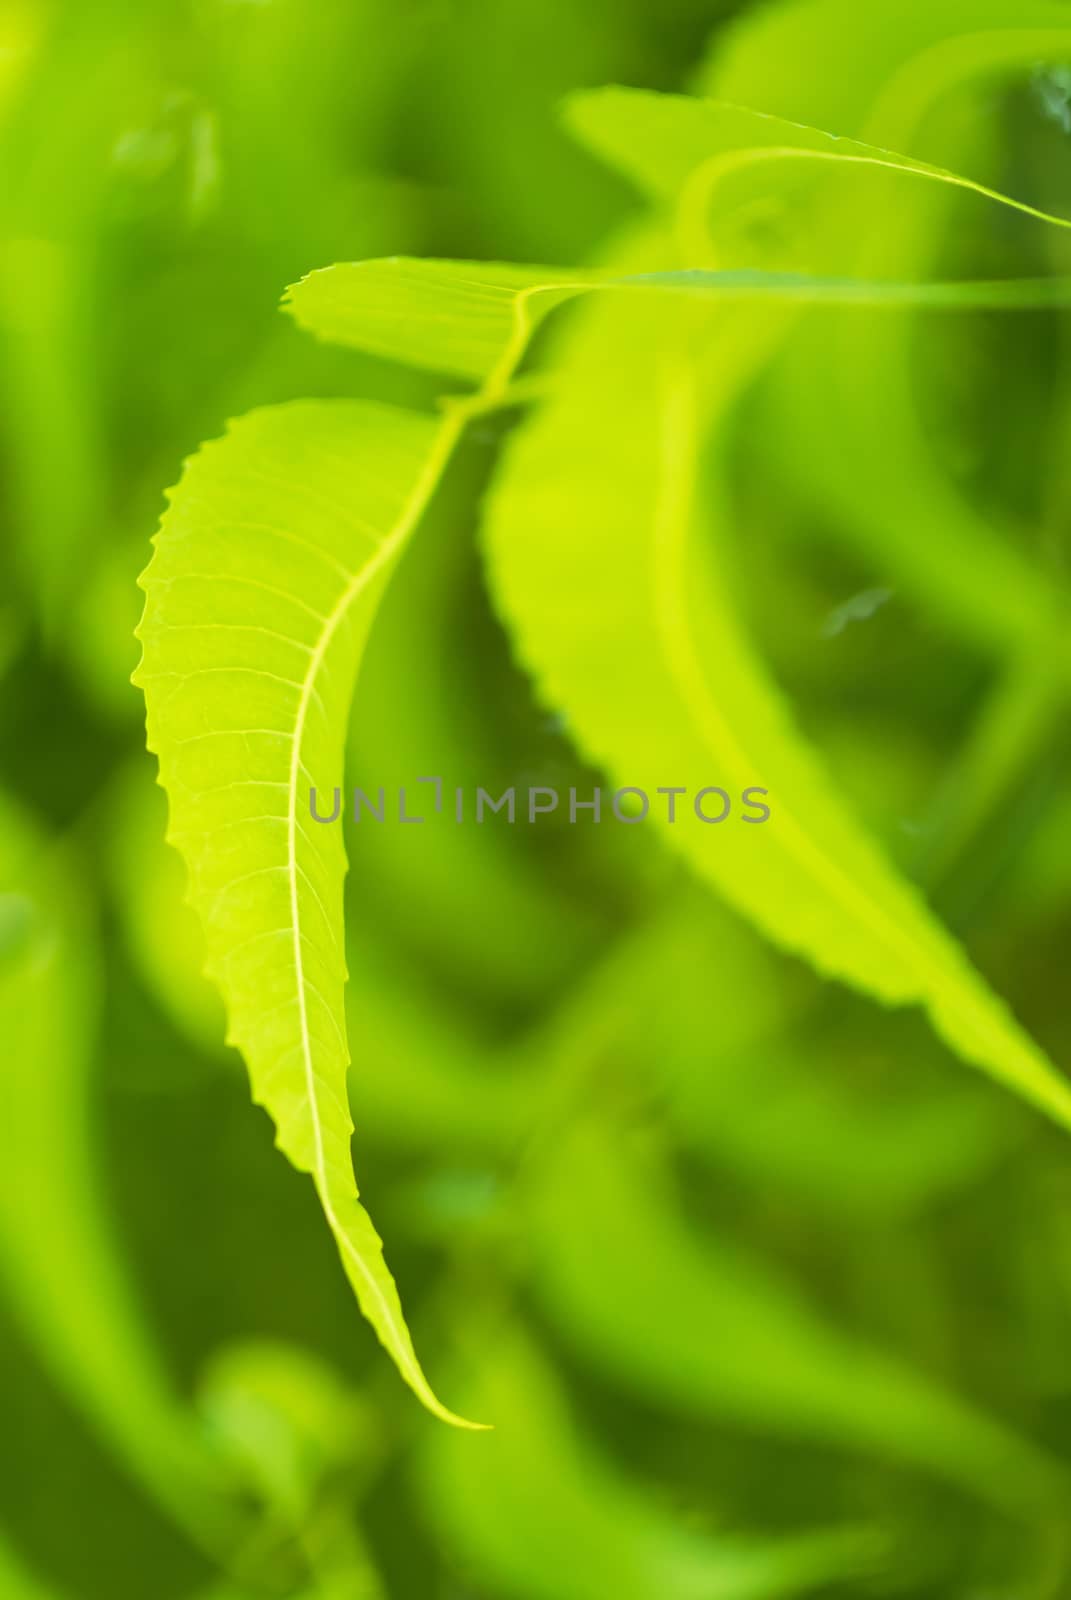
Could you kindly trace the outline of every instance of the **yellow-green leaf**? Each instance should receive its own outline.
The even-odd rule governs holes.
[[[553,397],[513,440],[487,507],[487,546],[492,582],[500,608],[543,698],[566,712],[577,743],[621,785],[634,785],[654,797],[660,787],[768,790],[771,818],[762,825],[705,823],[687,800],[673,824],[664,804],[656,812],[664,835],[703,877],[776,943],[888,1004],[922,1003],[942,1037],[964,1059],[988,1071],[1070,1126],[1071,1090],[970,964],[912,887],[897,875],[853,818],[799,734],[740,624],[729,583],[734,519],[717,451],[718,428],[762,347],[763,328],[737,316],[712,329],[608,299],[590,307]]]
[[[345,1269],[365,1314],[411,1388],[436,1416],[459,1422],[434,1396],[417,1359],[379,1239],[357,1196],[350,1147],[342,894],[345,860],[340,825],[320,825],[311,818],[310,788],[326,796],[341,779],[344,737],[355,673],[383,586],[437,483],[462,425],[370,403],[307,401],[254,411],[190,461],[157,536],[154,558],[143,579],[146,599],[138,680],[146,696],[148,736],[170,804],[170,835],[188,864],[191,900],[204,925],[209,971],[223,992],[231,1040],[247,1059],[255,1097],[272,1114],[281,1151],[312,1177]]]

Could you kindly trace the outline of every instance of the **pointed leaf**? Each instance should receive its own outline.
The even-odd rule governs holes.
[[[1040,640],[1066,667],[1063,618],[1048,577],[1014,543],[1015,530],[1001,529],[999,513],[975,507],[943,468],[913,395],[907,323],[871,319],[852,324],[822,319],[800,330],[769,383],[771,451],[825,508],[830,531],[875,564],[875,578],[911,590],[961,635],[993,651],[1037,650]],[[973,194],[1065,231],[1071,223],[947,170],[883,148],[721,101],[620,89],[581,93],[568,103],[569,122],[586,144],[676,211],[675,232],[701,265],[722,246],[718,220],[741,203],[740,180],[771,204],[809,165],[813,181],[808,205],[792,211],[799,233],[795,248],[809,261],[866,280],[891,273],[898,279],[922,279],[932,268],[935,236],[928,189]],[[1022,62],[1029,35],[1006,29],[984,39],[978,52],[962,37],[932,84],[918,65],[931,96],[948,89],[952,66],[960,77]],[[916,128],[902,118],[893,122],[897,138],[912,142]],[[755,61],[752,93],[760,99],[766,89]],[[887,187],[898,176],[912,181],[913,193]],[[904,92],[918,122],[926,104]],[[843,189],[844,179],[865,177],[870,187]],[[743,81],[739,61],[729,89],[738,95]],[[830,116],[840,101],[835,87],[830,94]]]
[[[829,304],[891,309],[1034,309],[1071,304],[1071,279],[1058,277],[981,282],[933,282],[893,281],[791,271],[679,269],[632,273],[532,266],[511,268],[490,264],[406,258],[389,258],[334,265],[313,272],[288,291],[287,307],[302,327],[323,339],[401,361],[470,378],[482,378],[497,392],[499,372],[513,368],[535,329],[553,308],[591,291],[680,296],[708,301],[768,301],[800,306]]]
[[[857,164],[911,175],[968,191],[1054,226],[1071,229],[1071,221],[1052,215],[956,173],[897,152],[724,101],[617,87],[575,94],[565,105],[570,127],[594,153],[614,164],[654,198],[676,200],[688,184],[704,180],[699,199],[710,201],[718,184],[739,170],[795,162],[831,163],[836,166]]]
[[[705,332],[690,319],[670,328],[665,315],[640,318],[638,307],[608,300],[589,310],[555,395],[514,439],[488,505],[487,543],[492,583],[505,618],[543,697],[567,713],[577,742],[620,783],[646,790],[669,842],[772,940],[888,1004],[923,1003],[940,1034],[962,1058],[988,1071],[1070,1126],[1071,1090],[983,982],[916,893],[880,856],[807,749],[741,629],[726,576],[732,517],[716,456],[700,489],[700,465],[706,433],[728,409],[764,338],[763,328],[739,317],[725,325],[701,372],[694,353]],[[749,827],[737,812],[720,826],[699,820],[691,800],[710,785],[738,796],[751,787],[768,791],[772,817]],[[689,793],[674,824],[655,796],[662,786],[681,786]]]
[[[255,1097],[274,1117],[279,1148],[312,1179],[361,1307],[412,1389],[436,1416],[459,1422],[434,1396],[417,1360],[377,1235],[357,1198],[350,1148],[352,1126],[346,1090],[342,886],[345,864],[340,827],[312,821],[309,790],[318,785],[325,800],[339,779],[354,674],[382,589],[441,474],[462,426],[375,404],[307,401],[254,411],[190,461],[157,536],[154,558],[144,577],[143,658],[136,677],[147,697],[148,735],[170,803],[170,836],[188,863],[191,899],[205,930],[210,972],[223,991],[232,1041],[248,1061]]]

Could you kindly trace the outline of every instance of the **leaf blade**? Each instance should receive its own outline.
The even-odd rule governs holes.
[[[967,191],[1052,226],[1071,229],[1071,222],[953,171],[889,149],[722,100],[615,87],[575,94],[566,103],[566,117],[574,133],[597,155],[617,167],[653,198],[673,201],[699,176],[712,186],[735,171],[755,163],[804,160],[885,168]]]
[[[146,606],[139,632],[144,654],[135,679],[146,693],[148,745],[158,756],[171,811],[170,836],[186,859],[192,900],[205,928],[210,971],[225,995],[230,1033],[249,1065],[254,1097],[274,1118],[279,1148],[312,1180],[361,1308],[408,1384],[433,1415],[469,1427],[438,1401],[420,1368],[379,1239],[358,1198],[350,1151],[341,895],[345,863],[339,828],[305,824],[299,814],[299,787],[340,771],[349,695],[380,592],[443,471],[462,425],[370,403],[311,400],[252,412],[190,461],[165,517],[145,576]],[[264,1011],[264,992],[286,996]],[[283,794],[282,810],[261,798]]]
[[[1071,305],[1071,278],[920,282],[857,278],[845,275],[754,269],[662,268],[644,273],[529,266],[510,269],[476,262],[394,257],[338,264],[312,272],[289,290],[286,308],[302,328],[322,339],[398,361],[462,377],[486,379],[493,390],[495,369],[507,365],[549,313],[575,297],[597,292],[737,301],[766,300],[806,306],[828,304],[890,310],[1034,310]],[[482,274],[477,286],[494,296],[489,307],[473,294],[457,292],[459,283],[468,292],[475,274]],[[392,315],[384,320],[381,306],[389,299]],[[429,306],[453,307],[433,315]]]
[[[989,509],[974,505],[940,463],[914,406],[905,325],[876,319],[856,325],[810,323],[790,339],[766,386],[778,458],[811,499],[827,510],[831,536],[872,563],[876,578],[910,590],[962,637],[992,654],[1036,654],[1041,639],[1057,673],[1066,672],[1062,599],[1038,565],[1016,547],[1016,533]],[[626,89],[581,92],[567,103],[567,118],[582,141],[672,212],[676,247],[692,263],[718,259],[727,247],[719,228],[733,212],[735,185],[746,179],[745,198],[776,206],[809,164],[812,193],[796,221],[795,254],[865,281],[876,274],[924,278],[933,256],[932,221],[925,206],[956,195],[979,198],[1063,231],[1068,221],[950,170],[889,149],[911,150],[918,133],[911,119],[878,118],[870,145],[721,98],[701,99]],[[927,52],[907,63],[905,82],[917,73],[930,98],[972,66],[1020,63],[1025,37],[1009,32],[946,39],[937,80],[930,82]],[[740,69],[710,86],[724,94],[763,98],[767,87],[756,53],[750,83]],[[1060,302],[1056,279],[1046,289],[999,287],[1005,310],[1021,291],[1040,308],[1047,293]],[[960,285],[948,304],[986,306],[983,286]],[[823,27],[841,36],[856,23],[827,5]],[[894,43],[884,35],[857,41],[861,59]],[[838,94],[834,91],[823,126],[841,126]],[[915,194],[881,194],[880,185],[903,179]],[[960,60],[960,46],[983,45],[980,61]],[[913,90],[905,99],[917,122],[924,105]],[[838,186],[853,176],[867,181],[845,195]],[[846,452],[866,470],[843,471]],[[879,185],[864,219],[858,206]],[[940,33],[941,20],[936,12],[925,23]],[[792,32],[794,19],[778,12],[779,20]]]
[[[689,816],[676,826],[660,821],[668,842],[772,941],[887,1004],[922,1003],[940,1035],[962,1058],[989,1071],[1065,1126],[1071,1126],[1071,1089],[991,992],[915,891],[888,866],[845,808],[801,739],[739,626],[725,580],[726,538],[731,519],[719,473],[708,472],[709,511],[696,498],[700,435],[691,350],[698,336],[691,322],[668,334],[665,318],[624,324],[619,308],[605,302],[579,332],[567,382],[514,439],[489,500],[485,532],[492,589],[541,696],[566,713],[580,747],[618,781],[653,793],[662,785],[763,787],[781,812],[764,827],[737,827],[731,848],[713,842],[717,831]],[[751,329],[737,320],[715,348],[714,430],[750,370]],[[597,616],[579,598],[594,591],[604,596]],[[615,431],[593,429],[590,419],[609,415]],[[708,545],[697,535],[701,515]]]

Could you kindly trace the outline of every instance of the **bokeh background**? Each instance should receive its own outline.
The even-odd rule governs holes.
[[[54,1600],[738,1600],[800,1593],[1052,1600],[1071,1591],[1071,1154],[1064,1135],[956,1062],[916,1013],[888,1013],[767,948],[642,830],[492,829],[416,839],[404,828],[349,836],[350,1021],[356,1166],[436,1388],[496,1432],[456,1435],[422,1414],[359,1317],[310,1188],[276,1153],[206,981],[130,676],[147,544],[183,458],[247,406],[304,395],[366,394],[426,404],[431,379],[308,340],[277,309],[284,287],[322,264],[395,253],[563,263],[591,260],[637,210],[637,197],[566,135],[555,108],[569,89],[612,82],[675,90],[716,83],[739,48],[769,61],[758,107],[857,135],[881,83],[913,53],[986,29],[1022,29],[1013,64],[964,66],[909,152],[1071,214],[1071,10],[1058,4],[717,4],[680,0],[0,0],[0,1416],[0,1594]],[[849,800],[1056,1062],[1071,1062],[1071,814],[1065,696],[1042,652],[1000,656],[956,609],[976,575],[951,561],[944,607],[852,529],[831,484],[881,496],[882,399],[861,383],[852,431],[814,410],[822,450],[800,443],[798,380],[755,393],[740,431],[740,591],[748,625]],[[535,700],[484,594],[474,530],[502,428],[492,421],[476,433],[392,586],[361,677],[351,739],[356,778],[448,769],[484,783],[592,784],[559,717]],[[943,486],[1062,596],[1068,549],[1067,334],[1052,314],[966,318],[917,341],[918,406]],[[943,260],[975,276],[1066,270],[1066,246],[995,216],[943,235]],[[943,506],[921,495],[903,544],[941,540]]]

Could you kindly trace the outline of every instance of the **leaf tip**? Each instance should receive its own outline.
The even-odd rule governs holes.
[[[425,1404],[433,1416],[451,1426],[460,1430],[476,1433],[495,1432],[495,1424],[479,1422],[465,1418],[451,1411],[436,1401],[433,1407],[425,1399]]]

